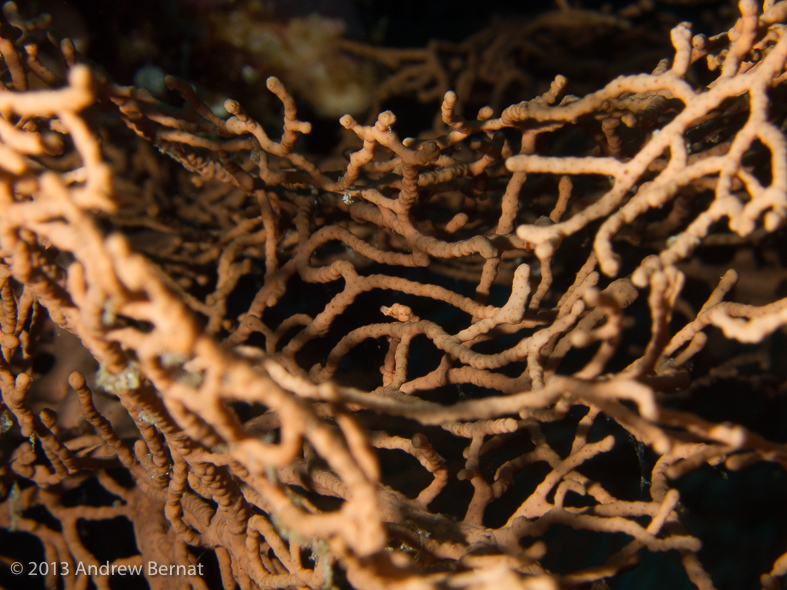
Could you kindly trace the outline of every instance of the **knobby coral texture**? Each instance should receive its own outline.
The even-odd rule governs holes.
[[[571,95],[571,81],[559,75],[541,93],[504,108],[466,106],[483,90],[493,105],[522,74],[513,63],[515,26],[462,45],[389,51],[348,41],[343,51],[378,64],[378,105],[396,91],[445,94],[433,128],[412,139],[399,136],[396,113],[384,110],[368,121],[344,115],[342,144],[330,155],[311,156],[301,147],[312,126],[299,118],[294,98],[276,77],[266,81],[283,114],[278,133],[266,128],[237,101],[227,99],[218,115],[185,80],[167,76],[168,98],[118,83],[87,61],[47,17],[28,18],[7,2],[0,34],[4,87],[0,93],[0,234],[2,435],[0,581],[9,587],[86,588],[130,587],[118,567],[142,567],[133,588],[429,588],[782,587],[787,574],[785,400],[785,223],[787,216],[787,140],[784,133],[787,48],[787,2],[742,0],[728,30],[699,34],[686,21],[671,28],[671,49],[652,71],[621,76],[581,96]],[[623,15],[578,10],[561,3],[540,22],[622,23]],[[12,576],[11,562],[23,562],[24,574]]]

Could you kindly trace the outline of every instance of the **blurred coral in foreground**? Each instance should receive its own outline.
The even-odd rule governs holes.
[[[622,76],[581,98],[567,93],[571,82],[560,75],[537,97],[499,110],[488,106],[468,117],[462,103],[485,86],[499,100],[518,75],[486,77],[464,53],[447,62],[437,58],[438,46],[411,52],[344,45],[345,50],[384,63],[397,83],[380,82],[381,94],[424,89],[423,99],[453,79],[432,132],[401,140],[395,114],[384,110],[368,126],[345,114],[340,122],[355,143],[338,157],[319,159],[297,151],[299,140],[311,131],[283,82],[271,76],[266,86],[283,106],[283,133],[275,139],[234,100],[225,101],[226,117],[218,117],[183,79],[165,78],[183,106],[165,103],[141,89],[117,85],[83,61],[69,40],[51,34],[47,19],[24,20],[8,2],[0,35],[5,88],[0,95],[0,326],[3,438],[2,491],[3,562],[55,564],[38,578],[49,588],[113,587],[119,567],[138,568],[150,588],[567,588],[648,579],[707,588],[737,583],[723,567],[738,555],[707,556],[703,544],[715,542],[686,496],[709,471],[723,483],[768,465],[741,505],[769,505],[771,522],[785,522],[784,509],[769,491],[784,475],[785,362],[784,229],[787,212],[787,145],[784,110],[787,2],[743,2],[733,28],[708,38],[682,23],[671,31],[674,54],[650,73]],[[755,572],[764,588],[780,588],[787,571],[783,528],[758,553]],[[565,22],[591,14],[564,7],[548,17]],[[34,583],[0,569],[0,583]],[[509,36],[485,55],[505,55]],[[598,14],[598,22],[620,24],[619,17]],[[57,372],[42,369],[45,358],[54,358]]]

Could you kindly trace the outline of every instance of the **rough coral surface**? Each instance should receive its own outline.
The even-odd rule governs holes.
[[[584,96],[572,96],[570,79],[558,75],[541,94],[505,108],[464,108],[485,87],[493,104],[508,92],[518,72],[485,78],[468,44],[409,52],[347,44],[345,49],[397,71],[371,102],[379,105],[401,84],[444,95],[435,127],[416,138],[399,137],[396,114],[385,110],[368,122],[341,117],[347,149],[330,157],[309,156],[299,145],[313,127],[298,117],[295,100],[276,77],[266,83],[284,111],[279,133],[271,132],[232,99],[217,116],[185,80],[165,78],[175,102],[115,83],[50,30],[47,18],[27,20],[8,2],[0,35],[4,87],[0,93],[0,380],[2,403],[0,583],[57,588],[113,587],[130,577],[153,588],[563,588],[624,583],[712,588],[757,583],[779,589],[785,576],[785,371],[784,224],[787,217],[787,139],[784,133],[787,2],[742,2],[732,28],[708,38],[681,22],[671,32],[672,51],[652,72],[620,76]],[[731,505],[768,530],[736,532],[738,549],[717,539],[712,524],[719,505]],[[542,22],[595,18],[598,26],[622,26],[623,18],[562,6]],[[508,55],[516,46],[506,28],[481,57]],[[739,553],[756,553],[729,570]],[[53,357],[56,370],[41,369]]]

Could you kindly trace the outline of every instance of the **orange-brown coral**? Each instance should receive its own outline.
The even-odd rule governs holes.
[[[400,139],[394,114],[385,110],[368,126],[347,115],[340,122],[357,141],[340,166],[299,152],[298,139],[311,131],[284,85],[274,77],[266,85],[284,107],[283,134],[275,139],[236,100],[224,103],[229,117],[217,117],[184,80],[166,79],[184,103],[173,107],[138,89],[116,85],[83,63],[68,41],[41,34],[45,23],[25,21],[7,5],[2,52],[8,85],[0,94],[0,244],[2,287],[0,382],[5,416],[2,524],[12,537],[36,538],[32,559],[4,549],[5,561],[57,563],[46,575],[48,587],[111,587],[120,566],[139,569],[150,587],[188,585],[192,587],[551,588],[580,586],[621,576],[644,560],[701,587],[725,586],[724,574],[704,565],[705,528],[695,526],[684,482],[712,467],[730,474],[772,464],[771,483],[787,466],[787,448],[771,424],[706,407],[709,394],[728,399],[730,383],[747,392],[747,406],[784,416],[781,357],[787,302],[774,287],[755,300],[727,301],[741,275],[783,277],[781,240],[787,207],[787,163],[781,106],[787,58],[786,3],[743,1],[734,27],[714,37],[696,36],[685,22],[672,30],[673,55],[648,74],[621,76],[582,98],[566,94],[571,82],[559,76],[543,94],[505,109],[483,108],[471,119],[460,113],[458,93],[445,92],[439,122],[431,137]],[[83,351],[67,381],[85,420],[65,421],[36,399],[37,355],[52,325],[76,335],[99,369],[88,375]],[[774,540],[758,573],[765,588],[779,587],[786,559]],[[126,545],[102,549],[96,542],[95,523],[111,526]],[[725,247],[756,268],[723,269]],[[60,57],[67,81],[36,57],[43,51]],[[95,400],[106,393],[114,400],[99,412]],[[103,416],[122,408],[127,422]]]

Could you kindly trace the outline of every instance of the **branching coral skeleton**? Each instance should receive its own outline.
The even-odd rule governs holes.
[[[195,547],[212,549],[225,588],[327,587],[337,566],[357,588],[558,588],[607,579],[636,564],[639,552],[677,551],[690,582],[707,589],[715,584],[697,556],[702,542],[685,529],[673,480],[708,463],[734,470],[765,460],[787,469],[787,447],[741,425],[713,422],[667,404],[670,393],[691,390],[691,362],[707,344],[711,325],[732,341],[760,344],[787,323],[787,298],[760,305],[725,301],[739,276],[730,270],[688,322],[678,319],[687,282],[681,265],[716,234],[728,234],[742,244],[764,233],[780,233],[787,214],[787,144],[772,96],[783,96],[787,52],[786,3],[743,0],[733,29],[709,40],[682,23],[671,32],[675,56],[652,73],[624,76],[581,98],[565,94],[571,83],[559,76],[545,94],[502,110],[482,109],[473,120],[461,116],[457,92],[444,94],[440,127],[430,139],[399,138],[395,114],[384,110],[370,126],[345,115],[340,124],[359,141],[341,170],[298,152],[298,139],[311,131],[282,83],[271,77],[267,87],[283,103],[283,133],[277,141],[235,101],[226,101],[227,119],[215,116],[185,81],[166,79],[186,105],[175,109],[134,88],[117,86],[83,64],[67,41],[58,48],[68,72],[64,84],[30,50],[43,23],[23,20],[6,4],[6,18],[27,44],[5,37],[1,50],[10,81],[0,95],[0,272],[2,287],[0,381],[4,411],[20,435],[2,470],[3,527],[37,536],[49,561],[98,564],[78,532],[78,522],[124,517],[133,524],[137,553],[114,563],[195,564]],[[101,367],[98,387],[115,395],[132,422],[123,434],[95,408],[92,380],[75,371],[68,380],[85,418],[82,426],[60,425],[55,410],[34,410],[32,359],[47,320],[76,335]],[[557,572],[544,567],[545,533],[556,524],[629,539],[601,564]],[[653,453],[649,489],[638,499],[618,497],[584,468],[622,444],[624,433]],[[98,112],[124,122],[139,138],[125,138],[134,163],[124,167],[111,159],[111,134],[100,127]],[[59,496],[93,478],[115,499],[115,506],[64,506]],[[383,451],[411,456],[420,489],[385,482]],[[172,165],[149,149],[149,144],[184,167],[194,184],[192,201],[167,194],[161,177]],[[551,149],[577,128],[594,142],[584,155],[563,155]],[[372,387],[353,384],[347,369],[361,355],[378,364]],[[230,317],[231,300],[249,276],[257,285],[240,317]],[[434,508],[455,489],[469,490],[466,505],[451,517]],[[521,474],[537,463],[548,467],[530,493],[520,492]],[[565,453],[545,433],[561,422],[572,431]],[[632,349],[630,321],[649,312],[647,333]],[[783,555],[761,581],[774,589],[787,571]],[[31,507],[40,507],[61,524],[58,531],[34,519]],[[494,527],[489,520],[505,499],[519,498]],[[712,79],[699,85],[688,72],[704,62]],[[642,235],[638,247],[622,246],[632,225]],[[134,484],[122,486],[111,473],[121,465]],[[85,587],[86,578],[64,578],[63,588]],[[550,193],[529,210],[530,190]],[[179,582],[202,589],[206,581],[187,575]],[[171,580],[148,576],[150,587],[169,587]],[[133,165],[149,179],[136,188]],[[92,576],[98,588],[107,588],[109,577]],[[447,439],[457,453],[446,458]]]

